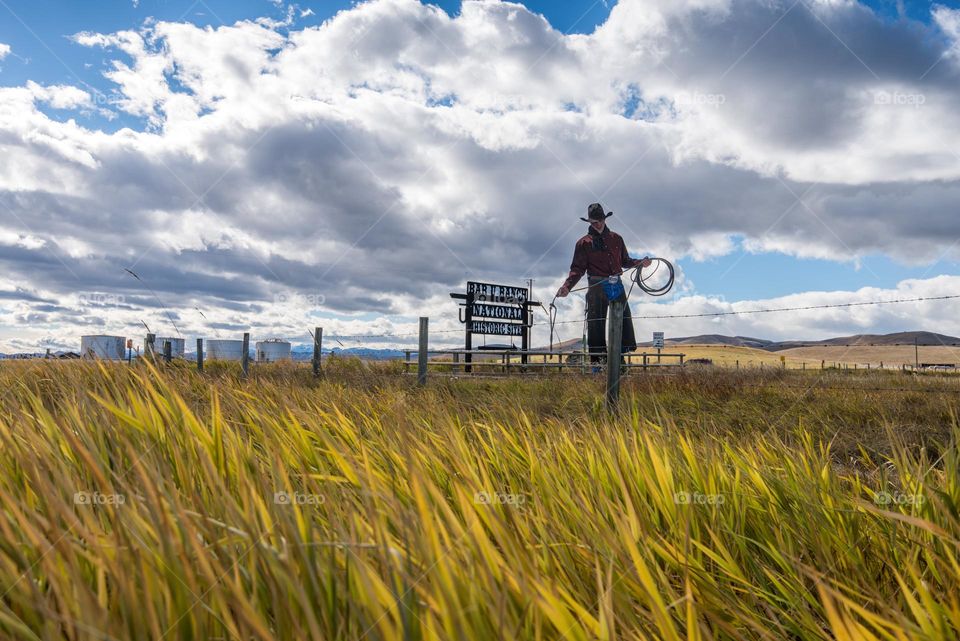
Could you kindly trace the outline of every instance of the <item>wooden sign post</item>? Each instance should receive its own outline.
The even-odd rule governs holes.
[[[322,329],[321,327],[316,327],[314,334],[313,357],[312,361],[313,373],[314,377],[319,377],[321,373]]]
[[[624,306],[624,301],[622,297],[609,303],[609,319],[607,349],[607,359],[606,406],[608,411],[615,412],[617,408],[619,397],[621,367],[622,337]]]
[[[422,386],[426,384],[427,380],[428,352],[428,329],[429,319],[426,317],[419,317],[419,338],[418,361],[418,384]]]
[[[250,334],[247,332],[243,334],[242,345],[241,363],[242,377],[247,378],[249,371],[249,350]]]

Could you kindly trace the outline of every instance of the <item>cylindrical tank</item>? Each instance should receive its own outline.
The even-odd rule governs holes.
[[[155,340],[155,349],[157,356],[163,357],[164,353],[164,342],[168,340],[171,344],[171,354],[173,358],[183,358],[185,351],[185,338],[165,337],[157,337]]]
[[[114,360],[123,360],[125,357],[125,337],[105,335],[87,335],[81,337],[81,357]]]
[[[275,362],[281,360],[291,360],[291,343],[281,339],[269,339],[256,343],[256,362]]]
[[[237,361],[241,360],[243,351],[243,340],[214,339],[206,340],[206,356],[208,360],[232,360]]]

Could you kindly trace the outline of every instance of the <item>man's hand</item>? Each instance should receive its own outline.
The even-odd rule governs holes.
[[[644,257],[640,262],[640,266],[643,268],[649,267],[652,263],[651,259],[648,257]]]
[[[569,293],[570,289],[566,285],[562,285],[558,290],[556,294],[556,297],[561,298],[566,297]]]

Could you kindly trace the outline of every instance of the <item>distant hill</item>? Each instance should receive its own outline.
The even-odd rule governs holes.
[[[764,349],[774,351],[799,347],[826,346],[887,346],[899,344],[911,345],[915,343],[920,346],[939,346],[960,345],[960,338],[926,331],[911,331],[886,334],[860,334],[826,339],[818,341],[784,341],[767,344]]]
[[[768,340],[741,336],[729,336],[714,334],[706,334],[696,336],[666,339],[665,343],[672,345],[692,344],[711,345],[728,345],[742,347],[749,347],[763,349],[774,343]],[[652,346],[652,341],[641,343],[639,345],[646,347]]]
[[[898,344],[913,345],[915,340],[918,346],[960,346],[960,338],[926,331],[911,331],[886,334],[862,334],[838,337],[814,341],[793,340],[789,341],[772,341],[764,339],[740,336],[730,336],[715,334],[708,334],[686,337],[668,338],[664,341],[666,346],[687,345],[723,345],[754,348],[773,352],[800,347],[829,346],[888,346]],[[582,347],[582,339],[574,339],[553,345],[556,351],[580,351]],[[639,347],[652,348],[652,341],[638,343]],[[545,351],[548,346],[544,346],[535,351]]]

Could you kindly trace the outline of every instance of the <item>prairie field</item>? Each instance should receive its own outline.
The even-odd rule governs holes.
[[[915,353],[915,348],[909,345],[879,346],[813,346],[787,349],[775,354],[785,354],[788,359],[806,359],[809,364],[812,360],[818,364],[822,360],[826,360],[828,365],[832,362],[858,363],[862,366],[868,362],[873,368],[883,363],[885,367],[893,366],[898,367],[902,364],[913,365],[918,358],[920,363],[960,364],[960,348],[951,346],[920,346]]]
[[[0,364],[0,639],[398,640],[403,639],[956,639],[960,634],[960,501],[957,415],[960,379],[873,371],[684,370],[661,374],[631,373],[624,381],[619,415],[608,415],[602,404],[603,377],[571,375],[473,379],[434,375],[423,389],[397,365],[331,358],[318,381],[305,366],[257,366],[245,380],[234,367],[209,362],[203,375],[184,362],[163,366],[37,361]]]
[[[846,346],[811,346],[769,351],[751,347],[716,345],[683,344],[679,345],[668,345],[664,352],[684,353],[686,358],[709,358],[717,365],[734,366],[738,360],[741,367],[781,366],[780,356],[784,356],[786,368],[797,369],[802,367],[819,369],[823,360],[827,367],[843,364],[851,368],[856,364],[861,368],[878,368],[882,363],[885,368],[898,368],[903,365],[913,366],[918,356],[921,363],[960,364],[960,348],[951,346],[920,346],[916,354],[913,346],[902,345],[886,346],[882,345]]]

